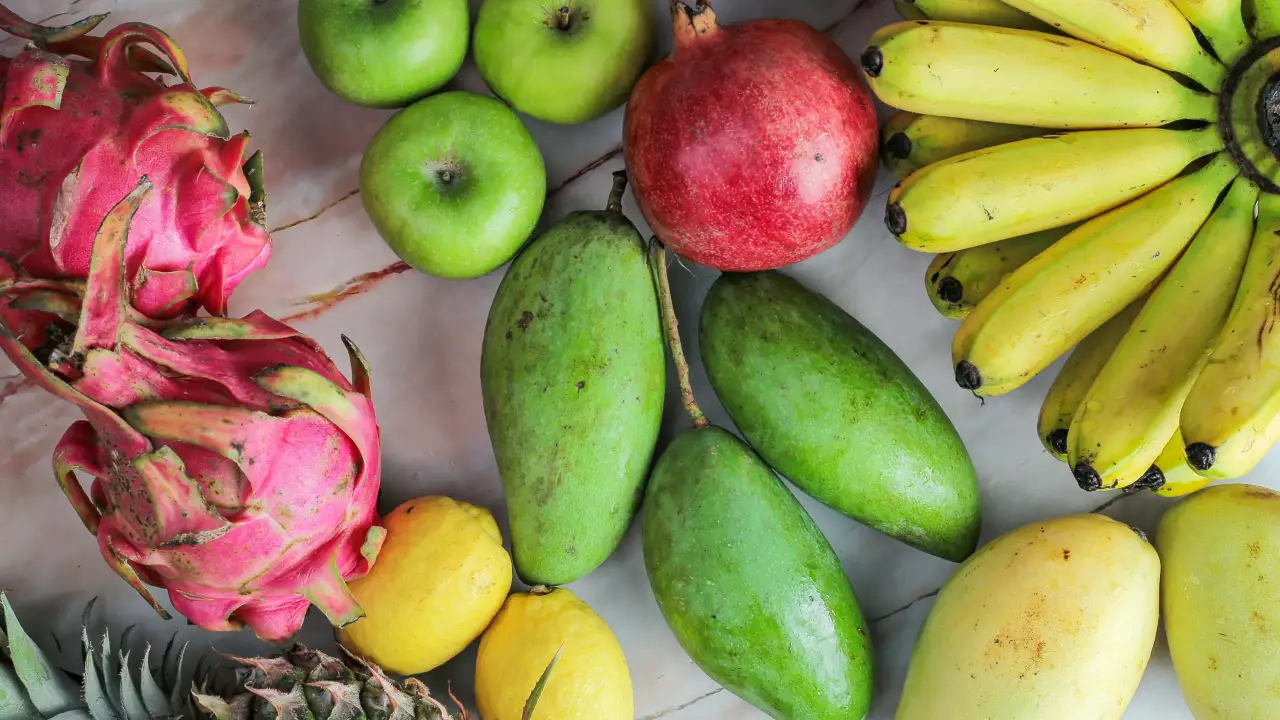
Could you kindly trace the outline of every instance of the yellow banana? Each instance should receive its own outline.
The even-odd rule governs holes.
[[[925,20],[930,19],[910,0],[892,0],[895,8],[903,19],[910,20]]]
[[[1176,431],[1150,470],[1132,487],[1149,489],[1164,497],[1181,497],[1209,485],[1213,481],[1199,475],[1188,465],[1185,454],[1183,436]]]
[[[1235,479],[1250,471],[1280,437],[1280,298],[1280,196],[1265,193],[1260,196],[1256,233],[1232,311],[1204,368],[1183,405],[1181,413],[1181,429],[1190,466],[1200,474],[1213,479]]]
[[[903,18],[910,20],[937,20],[969,23],[1046,31],[1051,30],[1048,25],[1000,0],[894,0],[894,4]]]
[[[1249,26],[1254,38],[1258,40],[1263,40],[1280,35],[1280,0],[1245,0],[1245,13],[1250,21]]]
[[[1042,128],[975,121],[903,112],[898,112],[887,120],[881,130],[881,156],[888,168],[901,180],[924,166],[968,152],[1045,134],[1049,132]]]
[[[1158,458],[1178,426],[1181,407],[1229,313],[1248,254],[1254,231],[1254,206],[1259,194],[1256,185],[1238,178],[1167,275],[1160,282],[1086,394],[1072,422],[1069,437],[1069,463],[1082,490],[1125,488],[1139,480]]]
[[[1069,232],[1071,226],[1039,232],[1003,241],[938,255],[931,262],[926,273],[926,288],[931,301],[940,314],[951,319],[962,320],[978,302],[993,290],[1003,278]]]
[[[1154,285],[1175,260],[1203,224],[1220,193],[1237,172],[1229,156],[1221,152],[1202,167],[1120,207],[1088,221],[1006,277],[998,287],[973,309],[957,331],[952,349],[957,384],[980,395],[1000,395],[1021,385]]]
[[[1178,120],[1214,120],[1217,111],[1215,96],[1185,87],[1167,73],[1083,41],[1028,30],[932,21],[906,21],[887,26],[875,33],[861,57],[862,66],[878,98],[896,108],[924,114],[1043,127],[1072,129],[1159,126]]]
[[[1181,14],[1208,39],[1218,58],[1228,66],[1234,63],[1252,43],[1243,19],[1241,0],[1171,0]]]
[[[1169,0],[1004,0],[1009,4],[1071,35],[1143,62],[1190,77],[1208,90],[1217,91],[1227,69],[1202,48],[1187,20]]]
[[[1084,338],[1074,349],[1055,378],[1041,406],[1038,421],[1038,434],[1042,444],[1052,455],[1066,463],[1068,456],[1068,432],[1073,418],[1090,387],[1138,314],[1146,298],[1139,298]]]
[[[924,167],[895,186],[889,195],[885,218],[888,227],[906,247],[935,253],[953,251],[1086,220],[1166,183],[1198,158],[1222,149],[1222,141],[1215,125],[1192,130],[1148,128],[1072,132],[1022,140],[967,153]]]

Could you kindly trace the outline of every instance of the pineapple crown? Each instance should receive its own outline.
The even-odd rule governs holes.
[[[468,711],[449,693],[460,714],[454,715],[416,678],[397,683],[374,664],[349,655],[346,661],[298,644],[281,655],[249,658],[225,655],[237,665],[207,670],[197,663],[192,684],[183,686],[187,645],[168,641],[159,670],[152,669],[150,645],[145,646],[140,662],[132,663],[131,627],[119,639],[119,648],[113,652],[111,634],[105,630],[97,648],[90,639],[89,628],[95,602],[89,602],[82,619],[81,643],[85,658],[83,672],[79,675],[59,669],[23,629],[5,594],[0,592],[4,628],[0,630],[0,718],[32,720],[155,720],[179,718],[229,720],[471,720]],[[525,711],[528,719],[547,678],[545,673]]]

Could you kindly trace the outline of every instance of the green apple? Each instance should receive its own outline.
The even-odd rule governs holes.
[[[503,103],[487,95],[455,90],[423,99],[394,115],[373,137],[364,155],[359,176],[364,207],[382,238],[406,263],[425,273],[448,278],[474,278],[495,270],[511,258],[530,236],[539,219],[546,196],[546,171],[540,150],[519,117]]]
[[[654,48],[654,23],[650,0],[485,0],[480,9],[475,28],[473,52],[477,66],[489,88],[518,110],[536,118],[554,123],[577,124],[597,118],[624,103],[649,60]]]
[[[402,107],[437,90],[456,75],[465,60],[470,30],[470,14],[467,0],[299,0],[297,19],[303,52],[314,73],[329,90],[349,102],[370,107]]]

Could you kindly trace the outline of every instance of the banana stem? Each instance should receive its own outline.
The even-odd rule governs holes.
[[[606,211],[618,213],[622,213],[622,200],[628,181],[625,169],[613,172],[613,185],[606,206]]]
[[[688,364],[679,334],[678,321],[674,308],[667,267],[665,247],[656,236],[651,239],[652,255],[651,260],[656,272],[661,312],[670,350],[676,369],[681,395],[682,405],[693,421],[694,427],[699,429],[708,427],[710,423],[697,402],[692,389]]]

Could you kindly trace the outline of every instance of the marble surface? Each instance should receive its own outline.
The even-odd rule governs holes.
[[[258,308],[289,319],[341,357],[340,333],[352,335],[372,363],[385,458],[383,510],[423,494],[443,493],[491,507],[505,527],[504,504],[483,418],[478,370],[483,324],[502,271],[470,282],[443,281],[405,270],[377,236],[355,194],[362,147],[390,113],[353,107],[329,95],[312,75],[299,49],[292,0],[10,0],[7,4],[24,17],[61,24],[94,12],[111,11],[109,23],[141,19],[165,27],[187,52],[198,85],[225,85],[258,100],[257,106],[227,110],[233,128],[247,127],[265,154],[275,258],[241,288],[232,305],[236,315]],[[856,228],[839,246],[788,271],[848,309],[899,353],[935,394],[967,442],[982,480],[985,540],[1032,520],[1097,509],[1150,531],[1169,503],[1150,494],[1122,497],[1081,493],[1062,465],[1043,452],[1033,432],[1038,405],[1057,366],[1013,394],[984,403],[954,386],[948,350],[955,324],[936,315],[922,289],[928,257],[900,247],[880,221],[891,178],[882,172],[874,199]],[[98,595],[100,616],[116,628],[138,623],[138,636],[162,642],[172,634],[228,653],[265,650],[245,633],[215,635],[159,618],[108,569],[50,474],[49,452],[76,412],[22,383],[11,366],[0,358],[0,588],[7,589],[38,639],[56,631],[69,664],[83,604]],[[635,683],[637,720],[720,720],[765,717],[709,680],[682,652],[663,621],[645,578],[637,528],[633,528],[621,549],[594,574],[569,586],[608,621],[624,646]],[[833,544],[872,624],[879,660],[873,720],[891,719],[914,640],[939,587],[956,567],[897,543],[802,497],[802,501]],[[578,208],[603,206],[612,170],[620,168],[621,110],[583,127],[558,127],[528,120],[546,158],[551,191],[543,221],[545,225]],[[890,0],[719,0],[715,6],[723,21],[774,15],[800,18],[820,28],[855,56],[876,28],[896,18]],[[691,266],[671,273],[698,395],[714,422],[729,423],[700,371],[693,317],[715,272]],[[1190,720],[1161,638],[1127,720]],[[437,688],[450,681],[468,699],[474,654],[470,651],[427,678]],[[686,426],[672,390],[663,442]],[[1271,486],[1280,455],[1275,453],[1245,481]],[[326,622],[312,613],[305,639],[319,643],[330,636]],[[468,63],[454,85],[484,92],[478,72]],[[21,45],[13,39],[0,44],[0,54],[13,55]],[[624,210],[647,232],[630,196]],[[666,0],[654,0],[654,12],[665,15]],[[662,22],[661,52],[671,47]]]

